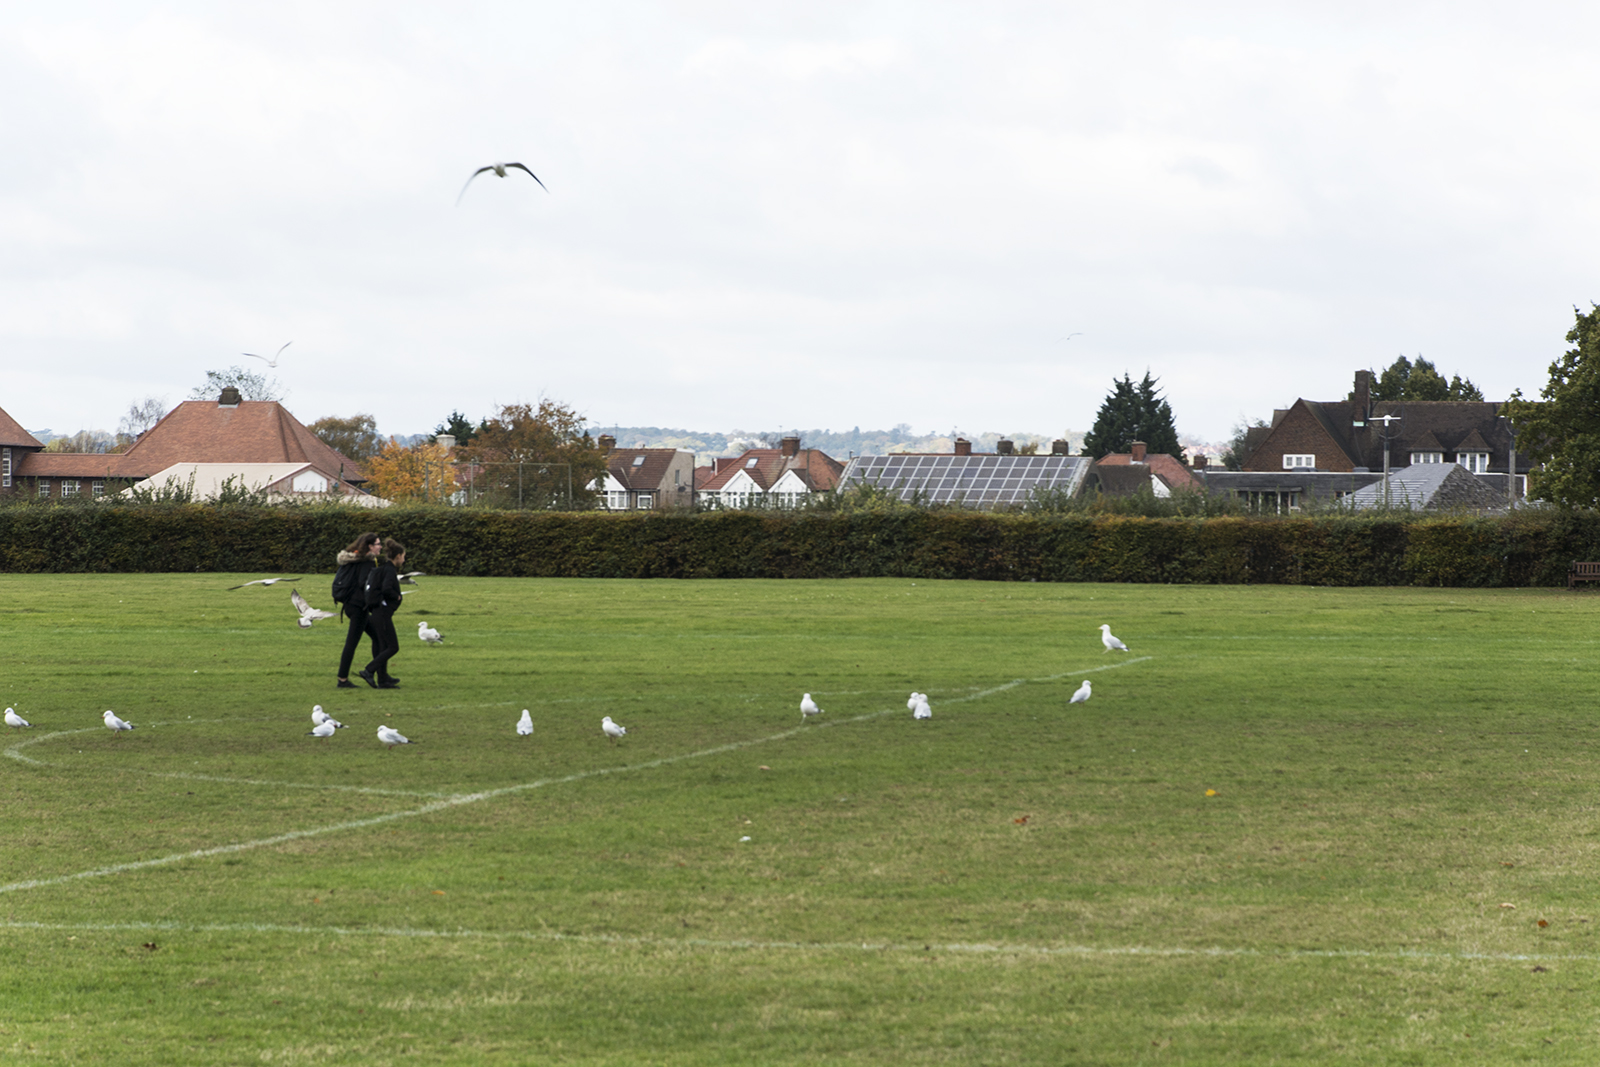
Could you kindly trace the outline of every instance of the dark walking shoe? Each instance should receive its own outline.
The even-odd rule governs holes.
[[[355,688],[354,683],[347,679],[337,680],[336,687],[339,688]]]
[[[398,680],[392,679],[381,680],[378,684],[377,688],[384,689],[400,688]]]
[[[378,682],[371,670],[364,669],[358,672],[359,676],[372,688],[379,688]]]

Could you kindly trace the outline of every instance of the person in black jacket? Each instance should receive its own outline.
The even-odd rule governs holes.
[[[398,650],[398,639],[392,619],[402,600],[397,568],[404,563],[406,551],[404,546],[392,538],[385,538],[376,565],[366,580],[366,605],[379,647],[371,662],[359,673],[369,686],[376,688],[397,688],[398,680],[388,675],[387,663]]]
[[[373,656],[377,655],[380,647],[377,635],[371,625],[365,603],[366,578],[375,566],[374,558],[380,550],[381,537],[376,533],[368,532],[361,535],[337,556],[338,570],[334,585],[348,590],[341,602],[343,613],[348,620],[348,630],[339,665],[337,686],[341,688],[355,688],[348,676],[355,652],[364,633],[371,635]]]

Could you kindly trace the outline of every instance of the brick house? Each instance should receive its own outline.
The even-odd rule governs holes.
[[[1085,487],[1087,491],[1097,489],[1103,494],[1117,496],[1132,495],[1148,487],[1156,498],[1169,498],[1174,490],[1202,490],[1202,484],[1180,458],[1167,454],[1148,454],[1145,442],[1135,441],[1130,444],[1131,452],[1127,454],[1109,454],[1095,461]]]
[[[216,401],[182,401],[123,453],[52,453],[15,447],[10,492],[55,500],[79,495],[98,496],[116,492],[179,464],[308,464],[331,476],[330,491],[336,494],[355,492],[365,479],[359,465],[324,443],[276,401],[241,401],[237,390],[229,386]]]
[[[14,490],[14,476],[17,465],[25,456],[41,452],[45,446],[30,434],[4,411],[0,409],[0,493],[11,494]]]
[[[793,507],[811,494],[831,492],[837,487],[845,466],[817,449],[801,449],[799,437],[782,438],[780,448],[747,449],[740,457],[715,459],[710,467],[697,469],[695,473],[695,491],[701,503],[717,507],[738,508],[752,506]]]
[[[602,434],[598,439],[599,446],[607,455],[607,474],[589,487],[602,492],[606,508],[613,511],[685,508],[692,506],[694,494],[694,455],[690,451],[661,448],[615,448],[615,438]]]

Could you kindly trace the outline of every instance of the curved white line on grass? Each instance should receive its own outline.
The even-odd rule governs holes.
[[[603,768],[467,794],[452,795],[415,808],[303,830],[294,831],[255,840],[217,846],[145,860],[122,863],[71,874],[0,885],[0,894],[22,891],[244,851],[407,819],[531,790],[603,776],[647,770],[778,741],[802,734],[902,713],[902,709],[892,708],[819,724],[807,724],[767,736],[661,758],[630,766]],[[1076,674],[1114,669],[1151,659],[1147,656],[1086,670],[1032,679],[1017,679],[967,696],[945,700],[943,704],[967,702],[1004,692],[1032,682],[1046,682]]]
[[[1600,953],[1555,954],[1349,949],[1293,949],[1273,950],[1216,947],[1202,948],[1143,946],[1060,946],[1002,943],[809,942],[747,939],[667,938],[630,935],[572,934],[550,931],[431,930],[422,928],[317,926],[262,923],[187,924],[170,922],[90,923],[59,923],[0,920],[0,929],[100,933],[190,933],[285,934],[310,936],[377,937],[562,943],[730,950],[792,950],[796,951],[930,953],[1056,957],[1101,957],[1424,960],[1511,962],[1597,962]]]

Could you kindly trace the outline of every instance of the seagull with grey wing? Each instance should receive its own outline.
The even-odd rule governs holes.
[[[278,360],[282,353],[292,342],[286,342],[269,361],[267,357],[252,353],[242,353],[245,357],[262,359],[267,365],[270,368],[276,369],[278,365]]]
[[[240,584],[232,587],[228,587],[228,591],[259,584],[265,586],[270,586],[282,581],[294,581],[303,580],[299,577],[289,578],[275,577],[277,578],[260,579]]]
[[[477,169],[467,180],[458,196],[457,207],[466,190],[476,177],[486,172],[492,172],[498,177],[503,178],[507,176],[507,171],[511,169],[519,169],[527,173],[548,193],[548,189],[538,177],[530,169],[520,162],[497,162]]]
[[[292,590],[291,599],[293,605],[299,614],[297,625],[301,628],[310,628],[315,621],[334,617],[334,613],[315,608],[307,603],[297,590]]]
[[[17,728],[23,728],[32,727],[31,723],[17,714],[13,708],[7,707],[4,711],[4,722],[8,727]]]
[[[321,705],[314,705],[311,715],[314,725],[319,727],[327,724],[332,729],[344,728],[344,725],[327,714],[323,709]]]

